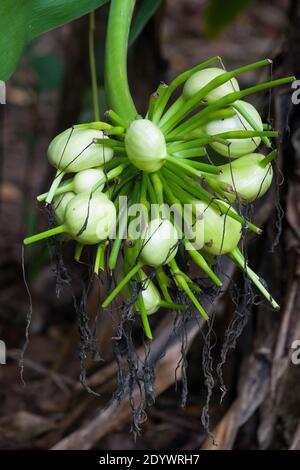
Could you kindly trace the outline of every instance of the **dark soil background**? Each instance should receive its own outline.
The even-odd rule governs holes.
[[[22,273],[22,241],[24,235],[47,227],[47,214],[35,201],[35,196],[46,190],[52,175],[46,156],[47,147],[53,135],[76,122],[92,119],[87,41],[88,19],[84,18],[46,34],[30,46],[17,71],[7,85],[7,104],[0,106],[1,143],[0,153],[0,337],[7,345],[7,365],[0,365],[0,445],[1,449],[191,449],[300,449],[300,365],[292,365],[291,358],[293,340],[300,339],[299,250],[300,224],[299,214],[300,134],[300,106],[292,106],[289,88],[277,90],[271,94],[254,96],[254,101],[266,119],[270,117],[281,134],[277,167],[277,183],[256,207],[255,220],[264,230],[263,236],[249,242],[249,257],[254,268],[266,281],[282,308],[276,313],[250,295],[242,275],[230,265],[224,264],[228,279],[227,291],[213,305],[215,320],[213,330],[192,320],[180,323],[172,337],[174,318],[165,313],[157,316],[155,338],[148,360],[150,374],[155,367],[155,403],[148,409],[138,437],[132,431],[133,414],[126,388],[117,400],[110,400],[117,389],[118,366],[112,351],[120,313],[119,307],[109,315],[98,311],[100,300],[107,286],[107,279],[93,280],[87,294],[86,310],[89,320],[74,310],[74,297],[79,300],[88,278],[87,258],[82,266],[72,262],[72,247],[67,247],[63,257],[72,276],[71,288],[65,281],[65,288],[56,297],[57,279],[61,274],[66,281],[66,273],[56,267],[60,260],[53,245],[41,244],[25,250],[25,270],[33,307],[29,342],[24,361],[25,387],[20,378],[19,358],[25,339],[26,318],[30,309],[30,301]],[[207,2],[203,0],[168,0],[149,23],[130,51],[130,74],[132,91],[141,112],[146,108],[150,94],[161,80],[168,81],[182,71],[214,55],[220,55],[228,69],[268,57],[274,59],[273,69],[243,75],[240,80],[242,87],[273,77],[293,74],[300,78],[300,4],[294,0],[256,1],[217,38],[209,39],[203,33],[203,17]],[[225,341],[231,347],[222,372],[228,392],[220,405],[221,383],[215,371]],[[102,57],[107,10],[97,12],[97,56]],[[134,365],[145,364],[144,349],[137,332],[134,336],[137,348]],[[79,382],[85,378],[79,361],[84,355],[87,383],[99,396],[87,392]],[[214,441],[201,424],[205,405],[208,411]],[[101,359],[93,358],[90,332],[94,332]],[[131,399],[140,407],[140,393],[134,388]],[[102,86],[100,90],[102,112],[106,108]],[[129,364],[121,358],[121,370],[125,371]],[[208,388],[212,393],[210,402],[206,405]],[[99,59],[98,72],[102,78],[102,63]],[[234,334],[225,333],[231,323]],[[80,349],[80,333],[86,340]],[[186,382],[189,392],[186,399]]]

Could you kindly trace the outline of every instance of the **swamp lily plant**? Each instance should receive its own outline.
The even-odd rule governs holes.
[[[95,245],[95,272],[102,270],[117,271],[118,282],[101,305],[106,309],[120,293],[124,298],[133,300],[137,319],[141,318],[146,336],[151,339],[152,335],[148,316],[157,312],[161,307],[185,311],[190,301],[204,318],[209,318],[199,300],[202,289],[182,268],[182,251],[220,288],[222,284],[214,269],[218,256],[227,256],[248,275],[256,287],[276,310],[278,305],[259,278],[252,270],[239,248],[242,232],[248,230],[260,235],[261,230],[250,220],[244,217],[242,208],[267,193],[273,178],[272,162],[276,156],[274,141],[279,134],[265,124],[256,108],[245,100],[254,93],[289,84],[294,81],[294,77],[287,77],[258,84],[241,90],[237,79],[244,73],[269,65],[271,61],[266,59],[229,71],[224,70],[220,57],[213,57],[176,77],[169,85],[160,84],[150,98],[146,116],[139,116],[130,94],[127,79],[125,45],[128,40],[129,25],[134,6],[134,0],[112,0],[108,28],[105,70],[106,76],[106,91],[111,109],[106,114],[107,122],[99,121],[76,125],[56,136],[48,147],[48,161],[57,171],[50,189],[36,199],[53,205],[58,226],[27,238],[23,242],[28,245],[51,236],[61,236],[65,242],[76,241],[75,259],[79,260],[84,245]],[[147,221],[137,237],[119,235],[126,234],[133,217],[121,208],[120,196],[126,196],[130,207],[138,203],[143,205]],[[189,205],[192,225],[196,230],[195,238],[190,240],[174,215],[164,208],[173,204],[178,208]],[[188,300],[185,306],[174,302],[176,291],[182,291]],[[141,287],[137,296],[132,292],[133,280]],[[174,91],[182,90],[178,98],[170,104]],[[159,207],[153,215],[152,207]],[[119,259],[122,265],[121,278]],[[119,236],[113,237],[117,229]]]

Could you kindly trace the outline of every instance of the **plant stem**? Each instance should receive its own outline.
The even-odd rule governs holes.
[[[151,340],[153,338],[149,322],[147,310],[146,310],[142,293],[141,291],[138,296],[138,304],[142,321],[145,333],[147,337],[147,338]],[[142,283],[142,279],[139,272],[138,274],[137,272],[137,276],[138,280]]]
[[[64,176],[64,172],[58,169],[55,176],[45,200],[46,204],[51,204],[52,201],[56,191],[60,183]]]
[[[236,264],[243,270],[262,294],[270,303],[274,309],[278,310],[280,307],[267,290],[263,285],[260,280],[259,276],[251,269],[249,267],[243,255],[238,248],[235,248],[229,256],[234,262]]]
[[[196,250],[192,250],[188,249],[188,253],[194,261],[211,279],[218,287],[222,287],[222,283],[221,281],[210,267],[202,255]],[[187,245],[188,241],[184,239],[184,245]]]
[[[164,271],[162,266],[156,268],[156,276],[158,284],[163,295],[166,301],[171,302],[172,302],[172,299],[170,295],[168,290],[168,286],[169,286],[171,281]]]
[[[135,119],[137,112],[129,88],[127,72],[127,51],[130,26],[135,4],[135,0],[111,0],[110,10],[107,30],[105,62],[105,87],[108,99],[109,106],[127,122]]]
[[[161,83],[158,87],[156,91],[150,96],[149,105],[147,115],[147,119],[152,120],[153,118],[154,113],[167,90],[168,89],[168,85],[164,83]]]
[[[126,208],[124,207],[121,213],[119,210],[119,216],[118,233],[115,240],[114,241],[110,254],[108,264],[110,270],[111,270],[115,269],[117,262],[118,257],[127,227],[128,214]]]
[[[97,246],[96,257],[95,256],[94,270],[95,274],[98,274],[100,269],[103,270],[104,270],[105,266],[105,253],[107,244],[106,243],[101,243]]]
[[[81,257],[84,246],[84,245],[78,242],[76,244],[74,258],[77,262],[79,262]]]
[[[218,134],[211,136],[211,137],[215,138],[217,137],[223,139],[233,139],[231,140],[249,138],[262,137],[266,136],[267,137],[277,138],[279,134],[278,131],[260,131],[252,130],[254,131],[248,130],[239,130],[235,131],[230,131]]]
[[[169,302],[162,299],[161,298],[159,305],[161,308],[165,308],[179,311],[183,311],[187,310],[187,306],[182,304],[178,304],[173,302]]]
[[[106,131],[106,135],[108,136],[113,135],[113,136],[115,135],[124,137],[125,133],[125,128],[120,126],[116,126]]]
[[[127,124],[126,120],[125,120],[114,111],[112,110],[108,110],[105,114],[110,121],[113,125],[120,126],[126,128],[127,128]]]
[[[172,116],[177,114],[184,105],[186,102],[186,101],[183,95],[180,95],[177,99],[172,105],[166,112],[161,119],[159,123],[159,127],[163,127],[163,126]]]
[[[112,127],[111,125],[105,122],[99,121],[93,121],[95,122],[77,124],[72,127],[75,129],[89,129],[102,130],[106,130],[104,131],[111,129]]]
[[[95,11],[92,11],[89,16],[89,51],[90,69],[92,88],[93,105],[94,113],[94,117],[96,121],[100,120],[99,100],[98,96],[97,73],[95,55],[95,50],[94,37],[96,28],[95,21]]]
[[[214,120],[225,119],[234,116],[235,114],[233,110],[229,108],[226,108],[215,111],[211,111],[209,115],[203,118],[201,111],[190,118],[177,127],[171,132],[167,134],[167,141],[174,139],[180,140],[180,138],[187,138],[187,134],[192,131],[196,129],[202,125]]]
[[[111,170],[94,185],[91,190],[91,193],[94,193],[102,184],[115,178],[121,175],[123,171],[129,164],[129,162],[126,162]]]
[[[201,172],[210,174],[215,175],[220,175],[221,171],[219,167],[213,165],[200,162],[192,160],[185,159],[183,156],[181,159],[180,157],[180,162],[184,163],[184,164],[197,170],[197,169]]]
[[[205,320],[208,320],[208,316],[206,312],[197,299],[189,287],[186,281],[183,276],[182,276],[178,267],[175,260],[173,259],[169,264],[173,277],[176,278],[177,283],[179,284],[182,289],[190,299],[198,311]]]
[[[73,181],[71,180],[72,181],[67,181],[62,183],[56,190],[54,196],[56,196],[66,193],[64,192],[72,191],[73,189]],[[37,196],[37,201],[40,202],[41,202],[45,201],[49,193],[50,192],[46,192]]]
[[[259,165],[264,168],[268,165],[276,158],[277,154],[277,149],[275,149],[267,155],[264,159],[259,162]]]
[[[173,143],[168,145],[168,153],[173,152],[194,148],[197,146],[202,146],[202,147],[206,145],[214,142],[218,142],[223,144],[225,145],[229,145],[227,141],[225,139],[221,138],[217,135],[211,136],[205,135],[203,136],[189,141],[185,141],[185,139],[182,143],[181,141]]]
[[[138,262],[127,274],[122,280],[115,288],[106,299],[102,304],[102,307],[105,308],[109,306],[110,304],[114,299],[122,290],[126,285],[138,271],[142,268],[143,264],[142,262]]]
[[[197,178],[199,178],[202,176],[201,172],[186,164],[179,159],[177,159],[168,155],[166,158],[166,160],[178,167],[185,170],[186,172],[191,174],[192,175]]]
[[[201,147],[199,148],[183,150],[177,152],[173,152],[172,155],[173,156],[177,158],[181,158],[186,159],[190,158],[201,157],[205,156],[206,152],[204,146],[202,149]]]
[[[148,177],[148,174],[145,172],[143,172],[142,175],[141,189],[140,198],[140,203],[144,205],[148,210],[149,208],[149,204],[147,198]]]
[[[25,244],[23,245],[28,245],[53,236],[64,233],[66,232],[66,228],[64,225],[60,225],[60,226],[53,228],[35,235],[25,238],[23,242]]]

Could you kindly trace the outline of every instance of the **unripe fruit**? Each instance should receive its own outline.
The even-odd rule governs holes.
[[[187,224],[187,233],[185,233],[186,238],[192,243],[185,246],[189,249],[201,250],[204,245],[204,213],[206,206],[204,202],[197,200],[193,200],[192,203],[194,209],[193,214],[193,220],[186,220]]]
[[[210,144],[213,149],[220,154],[227,157],[236,158],[254,152],[256,148],[260,145],[261,139],[260,137],[251,137],[253,138],[231,139],[227,139],[231,146],[226,146],[224,143],[216,142]],[[253,130],[253,128],[240,113],[237,112],[235,116],[228,118],[209,122],[206,127],[206,133],[211,136],[232,131],[238,131]],[[239,105],[244,109],[246,113],[250,115],[252,119],[256,124],[257,128],[256,130],[263,131],[263,124],[260,116],[256,109],[250,103],[243,101],[237,101]]]
[[[231,186],[239,195],[244,202],[252,202],[266,193],[272,183],[273,171],[271,164],[265,166],[260,163],[266,158],[264,155],[256,153],[252,153],[235,160],[231,163],[223,165],[219,167],[223,172],[218,176],[218,180]]]
[[[81,193],[72,198],[66,207],[64,224],[66,228],[66,232],[79,242],[83,244],[96,244],[108,238],[114,229],[116,224],[116,210],[114,205],[104,193],[96,193],[91,196],[89,193]]]
[[[225,74],[227,72],[220,68],[215,68],[214,67],[201,70],[192,75],[186,82],[183,91],[183,96],[187,99],[191,98],[215,78]],[[231,93],[239,90],[239,85],[236,79],[232,78],[227,82],[221,85],[208,93],[204,98],[210,103],[216,101],[221,98]]]
[[[157,312],[160,307],[161,298],[158,290],[152,281],[148,278],[146,274],[141,270],[140,275],[143,287],[141,291],[142,296],[144,304],[146,310],[148,315],[151,315]],[[138,312],[139,310],[138,306],[137,308]]]
[[[73,183],[73,189],[75,193],[91,192],[93,188],[99,181],[105,177],[105,175],[102,168],[95,168],[93,169],[89,169],[79,172],[74,176]],[[104,183],[99,186],[96,192],[101,192],[104,186]]]
[[[134,165],[139,169],[149,173],[157,171],[163,166],[167,153],[166,142],[163,134],[159,128],[149,120],[145,119],[139,119],[141,120],[136,120],[131,123],[126,133],[125,140],[125,145],[128,157],[132,163]]]
[[[177,252],[178,238],[178,234],[174,226],[166,219],[157,218],[150,221],[143,240],[143,248],[141,254],[142,261],[146,265],[157,267],[168,263],[174,258]]]
[[[241,230],[242,228],[240,223],[228,215],[223,214],[216,209],[208,205],[204,212],[204,239],[205,243],[203,249],[204,251],[213,255],[219,255],[229,253],[237,246],[241,237]],[[224,205],[228,206],[226,203],[217,200],[214,202]]]
[[[67,207],[68,203],[75,197],[75,193],[73,192],[68,192],[54,198],[54,206],[55,218],[58,225],[64,224],[66,207]]]
[[[98,167],[104,163],[112,159],[113,155],[113,151],[111,147],[106,147],[101,143],[94,143],[92,139],[101,139],[105,138],[103,132],[99,130],[79,128],[72,129],[67,129],[53,139],[48,148],[48,159],[50,164],[64,173],[75,173],[90,168]]]

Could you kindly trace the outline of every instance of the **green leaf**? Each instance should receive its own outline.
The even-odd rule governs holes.
[[[205,34],[209,36],[215,36],[219,34],[224,31],[229,24],[253,1],[251,0],[226,0],[226,2],[223,0],[210,0],[205,14],[204,27]]]
[[[162,0],[144,0],[132,24],[131,30],[129,38],[129,46],[135,41],[142,31],[145,26],[153,15],[160,6]]]
[[[7,80],[11,75],[15,69],[20,59],[26,44],[36,37],[45,32],[78,18],[103,5],[110,0],[14,0],[1,0],[0,11],[0,80]]]

